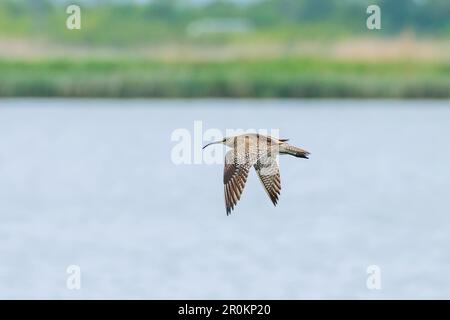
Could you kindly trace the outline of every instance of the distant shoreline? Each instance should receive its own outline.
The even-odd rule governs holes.
[[[172,62],[142,59],[90,59],[86,58],[27,60],[0,59],[0,97],[93,97],[118,98],[254,98],[450,98],[450,62],[401,60],[374,62],[318,58],[292,57],[271,59],[237,59],[228,61],[184,62]]]

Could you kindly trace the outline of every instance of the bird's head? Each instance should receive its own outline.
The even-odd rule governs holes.
[[[208,146],[215,144],[222,144],[226,143],[227,139],[225,137],[224,139],[217,141],[212,142],[205,145],[202,149],[204,149]]]

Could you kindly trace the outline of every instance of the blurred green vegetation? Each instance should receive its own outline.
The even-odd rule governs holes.
[[[364,98],[379,97],[414,98],[418,97],[431,98],[449,98],[450,86],[450,64],[412,61],[368,62],[359,62],[306,58],[250,61],[198,62],[163,62],[143,60],[91,60],[13,61],[0,61],[0,96],[53,96],[76,97],[310,97],[359,97]]]
[[[347,39],[400,38],[406,35],[440,44],[450,39],[450,0],[283,0],[237,1],[213,0],[200,4],[179,0],[154,0],[138,4],[127,1],[86,0],[78,2],[82,9],[82,29],[74,31],[66,28],[66,6],[73,1],[41,0],[1,0],[0,8],[0,96],[133,97],[400,97],[410,98],[417,97],[450,98],[450,60],[434,57],[442,49],[422,50],[427,53],[427,59],[415,59],[414,55],[387,59],[358,59],[350,49],[345,57],[335,57],[322,46],[316,53],[309,51],[303,54],[291,49],[299,44],[318,43],[343,43]],[[369,4],[378,4],[382,11],[382,30],[370,31],[366,28],[366,9]],[[197,48],[196,54],[206,47],[216,46],[206,58],[201,54],[192,58],[187,50],[185,60],[182,52],[169,59],[165,56],[174,43],[181,52],[184,47]],[[206,21],[233,21],[244,28],[238,32],[211,32]],[[229,48],[238,48],[237,53],[224,59],[217,54]],[[29,44],[18,50],[11,50],[9,40]],[[258,54],[239,55],[243,46],[255,50]],[[204,27],[204,32],[190,32],[197,23]],[[120,50],[121,54],[98,55],[98,48],[110,53]],[[158,55],[145,55],[154,48],[162,49]],[[54,46],[66,48],[59,55],[55,53]],[[81,49],[82,55],[71,54],[73,49]],[[143,53],[135,54],[139,48],[150,48]],[[415,49],[405,44],[406,51]],[[369,45],[366,51],[370,53],[373,48]]]
[[[446,0],[263,0],[242,3],[222,0],[210,1],[203,5],[193,5],[187,0],[155,0],[137,4],[130,1],[80,1],[82,12],[82,32],[72,32],[64,27],[67,16],[65,12],[66,6],[74,1],[26,0],[1,0],[0,5],[0,36],[41,37],[65,43],[80,43],[92,45],[125,45],[177,41],[212,41],[221,42],[252,38],[258,36],[269,39],[299,39],[321,37],[352,36],[368,33],[365,25],[367,5],[379,4],[382,11],[382,35],[394,35],[406,29],[412,30],[418,35],[436,37],[448,37],[450,33],[450,1]],[[243,34],[206,35],[202,37],[192,37],[186,31],[190,23],[206,18],[231,18],[244,19],[251,27],[251,32]]]

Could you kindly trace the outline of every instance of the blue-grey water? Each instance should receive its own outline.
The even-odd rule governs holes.
[[[0,298],[211,298],[286,298],[450,298],[450,101],[315,101],[153,100],[0,100]],[[202,120],[203,129],[263,128],[280,130],[280,136],[313,153],[309,160],[285,156],[280,158],[282,189],[279,205],[274,208],[252,171],[242,198],[232,216],[225,215],[221,164],[174,165],[170,154],[176,143],[170,140],[174,129],[184,128],[193,133],[195,120]],[[381,289],[371,291],[367,286],[367,268],[372,265],[379,266]],[[67,268],[72,265],[80,266],[81,290],[69,290]]]

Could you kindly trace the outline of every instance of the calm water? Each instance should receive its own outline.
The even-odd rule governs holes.
[[[450,298],[450,114],[449,101],[264,101],[203,101],[0,100],[0,298],[326,298]],[[281,136],[313,153],[310,161],[287,156],[281,158],[282,192],[279,205],[274,208],[252,171],[242,199],[231,217],[225,216],[221,165],[174,165],[171,159],[173,129],[184,128],[193,131],[195,120],[203,120],[203,129],[258,128],[279,128]],[[381,270],[381,290],[368,290],[366,268],[377,264]],[[81,269],[81,290],[67,290],[68,265],[78,265]]]

